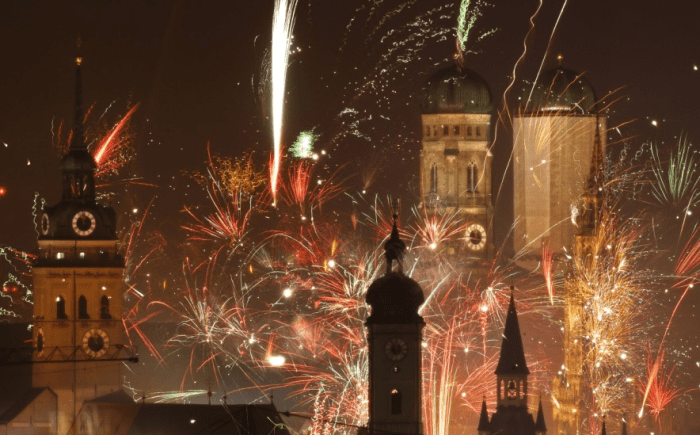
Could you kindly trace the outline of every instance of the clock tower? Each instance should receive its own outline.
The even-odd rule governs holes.
[[[49,387],[58,395],[58,435],[67,433],[84,401],[120,389],[122,384],[121,365],[128,350],[124,346],[124,334],[121,320],[124,261],[117,251],[116,214],[113,208],[97,203],[95,192],[95,177],[96,163],[84,142],[81,73],[81,58],[76,58],[75,117],[69,150],[60,162],[62,178],[62,200],[53,206],[45,208],[40,218],[39,252],[33,271],[34,302],[33,309],[33,339],[34,345],[32,373],[33,387]]]
[[[371,313],[366,322],[369,353],[369,435],[393,434],[418,435],[423,433],[422,419],[422,330],[425,324],[418,311],[424,300],[423,291],[417,282],[403,274],[402,259],[405,248],[404,242],[400,240],[397,228],[397,214],[394,212],[394,223],[391,236],[385,245],[386,273],[371,284],[367,292],[366,301],[371,307]]]
[[[422,149],[420,159],[421,190],[422,206],[427,216],[455,214],[464,222],[465,231],[459,244],[453,243],[439,248],[449,255],[459,255],[459,258],[470,264],[488,262],[493,255],[492,224],[493,209],[491,191],[492,155],[490,151],[492,101],[489,86],[481,76],[464,66],[463,56],[459,52],[456,63],[435,73],[424,84],[421,97],[420,107],[422,114]]]

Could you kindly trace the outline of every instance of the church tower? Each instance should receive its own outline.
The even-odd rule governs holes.
[[[58,435],[66,434],[84,401],[120,389],[122,384],[121,367],[125,355],[123,327],[121,322],[124,261],[117,251],[116,216],[115,210],[96,202],[94,174],[97,166],[84,141],[81,71],[81,60],[79,56],[76,60],[75,116],[69,151],[61,160],[62,186],[62,200],[53,206],[45,208],[40,219],[40,234],[38,238],[38,256],[33,271],[34,302],[33,309],[33,336],[34,346],[32,372],[33,387],[49,387],[58,395]]]
[[[520,108],[513,121],[514,193],[514,249],[517,257],[539,260],[542,252],[543,245],[547,244],[555,256],[562,253],[563,248],[569,249],[576,232],[575,217],[576,205],[581,197],[593,151],[595,137],[600,128],[605,133],[605,120],[597,118],[596,97],[590,82],[581,74],[562,67],[559,55],[559,66],[543,73],[533,88],[527,87],[520,97]]]
[[[404,242],[400,240],[397,228],[397,214],[394,212],[394,223],[390,239],[385,243],[386,273],[371,284],[367,292],[366,301],[371,307],[371,313],[366,322],[369,359],[369,435],[395,434],[418,435],[423,433],[422,418],[422,329],[426,325],[417,311],[424,301],[423,292],[419,284],[403,274],[402,259],[405,248]]]
[[[541,406],[541,401],[536,421],[529,412],[527,402],[529,370],[526,363],[515,303],[511,286],[511,297],[504,330],[501,350],[497,367],[495,373],[497,377],[497,409],[489,422],[485,401],[482,405],[481,417],[477,431],[478,435],[498,435],[502,434],[515,435],[545,435],[547,431]]]
[[[592,257],[598,253],[599,249],[597,245],[599,226],[599,215],[602,204],[602,186],[604,182],[605,149],[600,138],[600,132],[596,131],[589,173],[582,197],[583,203],[577,218],[578,230],[574,238],[574,247],[571,268],[567,274],[566,287],[564,321],[564,364],[558,376],[554,378],[552,392],[559,404],[554,410],[553,415],[558,435],[578,435],[583,402],[582,380],[583,372],[583,309],[584,301],[577,288],[574,273],[585,275],[587,269],[591,266]]]
[[[458,55],[456,63],[433,74],[423,86],[420,106],[422,114],[422,150],[420,160],[420,170],[422,206],[428,216],[457,213],[467,226],[462,243],[438,247],[450,255],[458,255],[467,262],[478,262],[489,261],[493,255],[491,178],[492,156],[490,152],[492,102],[490,89],[485,80],[475,72],[464,67],[463,55]]]

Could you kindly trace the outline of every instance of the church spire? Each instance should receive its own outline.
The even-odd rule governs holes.
[[[498,375],[527,375],[530,373],[525,360],[524,351],[514,299],[513,292],[513,288],[511,285],[511,296],[504,331],[499,361],[495,373]]]
[[[486,433],[490,433],[489,419],[485,397],[483,398],[479,422],[477,430],[479,434]]]
[[[79,52],[75,59],[76,63],[75,84],[75,98],[74,119],[72,135],[70,146],[70,150],[82,150],[86,149],[83,120],[84,119],[82,93],[82,77],[81,70],[82,58]],[[81,41],[78,37],[77,47],[80,52]]]
[[[603,416],[602,426],[601,435],[607,435],[606,430],[606,425],[605,416]]]
[[[403,273],[403,263],[402,265],[403,256],[406,246],[400,238],[397,226],[399,205],[398,199],[392,203],[392,214],[393,222],[392,231],[390,237],[384,245],[387,270],[386,273],[390,273],[392,270],[392,265],[393,261],[396,261],[398,266],[397,268],[399,273]]]
[[[535,429],[536,433],[544,435],[547,431],[546,425],[544,417],[543,412],[541,397],[540,398],[538,410],[535,426]]]
[[[583,196],[583,208],[580,215],[579,222],[579,234],[592,235],[595,231],[597,226],[598,214],[599,208],[602,202],[602,185],[604,181],[605,151],[603,147],[600,132],[600,123],[597,115],[596,117],[595,138],[592,152],[590,169]]]

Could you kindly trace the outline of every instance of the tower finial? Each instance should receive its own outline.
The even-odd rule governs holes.
[[[77,48],[78,54],[76,58],[75,89],[75,110],[72,137],[70,147],[71,150],[82,150],[86,149],[86,146],[84,138],[83,113],[82,88],[82,81],[81,66],[83,59],[80,55],[81,39],[78,37],[77,44]]]
[[[563,60],[563,56],[561,53],[557,55],[558,67],[562,67]]]
[[[392,270],[392,265],[393,261],[397,261],[398,269],[398,273],[403,273],[403,269],[402,260],[406,245],[400,238],[397,226],[399,207],[400,209],[400,200],[396,200],[392,201],[392,212],[393,224],[390,237],[384,245],[387,268],[386,273],[390,273]]]

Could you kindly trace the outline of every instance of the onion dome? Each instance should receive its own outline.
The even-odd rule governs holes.
[[[511,296],[504,331],[500,355],[497,367],[495,373],[498,375],[507,375],[518,374],[527,375],[530,373],[526,363],[523,346],[513,294],[513,287],[511,287]]]
[[[473,114],[490,114],[493,108],[490,88],[484,79],[474,71],[459,66],[455,64],[434,73],[424,84],[420,101],[420,109],[423,114],[456,114],[460,113]]]
[[[380,277],[371,284],[367,292],[366,301],[371,307],[371,314],[366,321],[366,325],[377,324],[400,324],[423,323],[423,319],[418,313],[419,308],[424,302],[423,290],[418,283],[404,274],[402,268],[402,259],[406,244],[399,237],[396,221],[398,216],[395,212],[391,236],[384,246],[387,265],[387,270],[384,276]],[[396,271],[392,271],[392,262],[397,261],[398,267]]]
[[[593,88],[589,81],[584,77],[583,73],[579,73],[561,66],[562,57],[559,56],[560,65],[556,68],[543,72],[539,78],[530,96],[531,89],[527,86],[521,97],[521,104],[527,104],[526,110],[534,112],[568,112],[573,111],[582,114],[594,113],[597,99]]]

